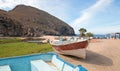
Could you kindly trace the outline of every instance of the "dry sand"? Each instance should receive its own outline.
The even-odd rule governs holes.
[[[68,56],[60,55],[60,57],[69,62],[75,65],[81,65],[86,68],[89,70],[87,71],[120,71],[120,61],[119,63],[120,59],[120,39],[98,39],[94,40],[94,38],[91,42],[90,40],[90,43],[87,49],[87,55],[86,59],[81,59],[76,57],[70,56]]]

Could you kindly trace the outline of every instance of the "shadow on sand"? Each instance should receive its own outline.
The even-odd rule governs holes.
[[[74,60],[75,60],[86,63],[99,65],[106,66],[112,66],[113,65],[113,61],[109,58],[103,55],[101,55],[97,53],[90,51],[87,50],[87,55],[86,59],[81,59],[76,57],[70,56],[66,56],[72,58]]]

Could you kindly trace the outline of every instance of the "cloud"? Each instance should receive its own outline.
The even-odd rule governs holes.
[[[96,14],[100,11],[105,9],[112,1],[113,0],[98,0],[97,2],[83,11],[82,10],[82,15],[76,19],[75,19],[71,25],[74,29],[75,27],[75,32],[78,33],[78,31],[81,25],[88,25],[89,22],[90,24],[90,18],[91,20],[94,15],[95,17],[95,13]]]
[[[15,7],[15,6],[19,4],[23,4],[32,6],[33,5],[34,7],[36,2],[37,4],[37,0],[1,0],[0,2],[1,6],[0,4],[0,9],[6,9],[6,7],[9,7],[11,9]]]
[[[10,7],[10,9],[13,5],[13,1],[11,0],[1,0],[0,3],[0,9],[5,9],[3,8]]]

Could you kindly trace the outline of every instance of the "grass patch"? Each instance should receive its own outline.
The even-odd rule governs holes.
[[[14,38],[10,37],[12,38],[0,38],[0,44],[9,43],[20,42],[22,40],[18,38]]]
[[[14,40],[16,39],[13,40],[12,38],[13,41],[11,41],[11,39],[6,40],[8,39],[2,39],[4,40],[0,40],[1,41],[0,44],[1,42],[0,47],[0,58],[8,57],[15,56],[25,55],[29,54],[38,53],[42,53],[49,52],[53,51],[52,47],[49,43],[41,44],[34,43],[22,42],[18,39]],[[5,44],[2,44],[3,43]]]

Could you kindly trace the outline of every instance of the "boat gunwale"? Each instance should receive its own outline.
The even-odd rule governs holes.
[[[53,52],[48,52],[46,53],[37,53],[25,55],[17,56],[8,57],[0,58],[0,62],[1,60],[14,59],[21,58],[34,56],[45,55],[55,55],[55,53]]]
[[[56,43],[52,44],[54,43],[50,43],[51,45],[56,46],[63,46],[71,44],[80,43],[87,41],[88,42],[87,38],[86,40],[76,41],[72,42],[71,40],[71,43],[69,43],[63,44],[65,41],[62,41],[62,44],[54,44]]]

